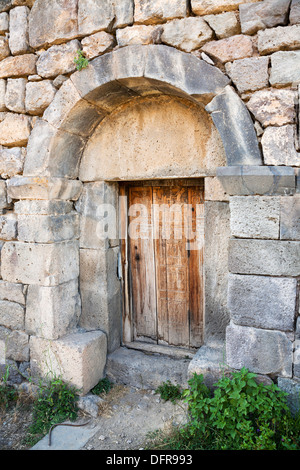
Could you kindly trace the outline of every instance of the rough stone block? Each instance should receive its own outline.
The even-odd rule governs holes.
[[[27,287],[22,284],[10,283],[11,282],[2,281],[1,279],[0,284],[0,299],[3,300],[10,302],[17,303],[23,305],[25,305],[26,299],[26,295]]]
[[[297,195],[292,198],[290,197],[285,197],[281,198],[280,203],[280,238],[284,240],[300,240],[300,197]]]
[[[222,39],[215,41],[211,41],[207,43],[202,47],[202,51],[204,52],[217,61],[221,62],[222,64],[236,60],[245,58],[253,56],[253,46],[252,39],[248,36],[240,34],[229,38]]]
[[[12,57],[8,57],[0,62],[0,78],[7,78],[22,77],[36,74],[36,65],[37,57],[33,54],[25,54],[21,55]]]
[[[31,199],[50,200],[54,199],[69,200],[77,200],[80,195],[82,188],[82,183],[78,180],[70,180],[62,178],[34,177],[28,177],[16,176],[8,181],[8,196],[13,199]]]
[[[134,19],[136,23],[141,23],[150,24],[172,19],[175,18],[184,18],[187,14],[187,4],[185,0],[166,0],[162,3],[161,0],[136,0],[135,3]]]
[[[0,37],[0,59],[1,61],[6,58],[10,55],[10,52],[8,40],[6,37]]]
[[[18,240],[22,241],[40,243],[53,243],[67,240],[71,240],[79,237],[79,215],[74,212],[69,214],[63,215],[18,215]],[[0,224],[1,222],[1,215],[0,217]]]
[[[98,2],[94,0],[81,0],[78,5],[78,27],[80,34],[84,35],[88,35],[96,32],[102,30],[108,29],[113,20],[113,16],[112,15],[113,11],[110,4],[111,2],[103,1],[105,2]]]
[[[81,311],[81,301],[78,288],[78,280],[76,279],[55,287],[47,287],[32,285],[28,287],[27,295],[26,314],[25,329],[28,334],[38,336],[47,339],[54,340],[71,333],[75,331]]]
[[[7,328],[15,330],[24,330],[25,318],[25,308],[18,304],[18,303],[0,300],[0,325]]]
[[[28,141],[27,151],[27,155],[24,167],[24,176],[39,176],[77,178],[80,160],[86,141],[79,136],[58,130],[50,124],[42,119],[38,119],[32,131]]]
[[[113,13],[114,21],[114,28],[120,28],[133,24],[134,20],[134,10],[135,6],[134,4],[134,0],[125,0],[121,2],[117,1],[112,2]]]
[[[0,174],[2,179],[8,179],[13,177],[22,173],[24,164],[25,154],[26,152],[24,148],[17,147],[13,148],[6,148],[0,147]]]
[[[239,5],[241,26],[243,34],[254,34],[261,29],[270,28],[281,25],[287,25],[289,16],[289,8],[291,1],[289,0],[267,0],[257,3],[243,4]]]
[[[121,47],[132,45],[141,44],[155,44],[161,42],[161,34],[163,30],[161,26],[153,25],[134,25],[121,29],[117,30],[116,35],[118,46]]]
[[[205,201],[214,201],[227,202],[229,201],[229,197],[225,192],[219,180],[215,177],[209,177],[205,178]]]
[[[215,384],[221,379],[228,370],[228,367],[225,361],[225,347],[212,347],[204,345],[197,351],[194,357],[189,364],[188,369],[188,378],[191,379],[195,373],[198,375],[203,375],[203,381],[208,388],[213,389]]]
[[[133,16],[134,4],[133,0],[111,1],[104,1],[100,2],[93,0],[70,0],[62,5],[60,0],[52,0],[51,3],[47,3],[43,0],[36,0],[29,16],[29,31],[30,45],[35,48],[56,43],[60,43],[80,36],[86,36],[101,30],[105,30],[112,27],[119,28],[126,26],[133,23]]]
[[[295,342],[294,361],[294,375],[298,378],[300,378],[300,341],[298,340],[296,341]]]
[[[295,146],[296,140],[296,127],[293,125],[287,125],[280,127],[268,127],[265,131],[261,140],[265,165],[271,165],[300,166],[300,154],[296,150]]]
[[[30,340],[31,354],[31,368],[33,375],[52,376],[61,377],[66,382],[74,386],[84,395],[90,390],[103,378],[107,352],[106,335],[100,331],[94,331],[83,333],[74,333],[53,341],[46,340],[32,336]]]
[[[226,65],[226,72],[230,77],[240,93],[258,90],[268,86],[269,82],[269,75],[268,71],[269,59],[268,57],[252,57],[250,58],[241,59],[233,62],[228,62]]]
[[[37,48],[47,45],[52,44],[57,41],[74,39],[78,34],[78,0],[70,0],[66,3],[62,4],[60,0],[53,0],[49,3],[42,0],[36,0],[30,13],[29,18],[29,35],[30,47]]]
[[[278,387],[286,393],[288,394],[287,398],[287,402],[291,411],[293,416],[296,416],[298,412],[299,414],[300,408],[299,396],[300,392],[300,383],[299,379],[296,378],[292,379],[282,377],[278,377],[278,381],[277,383]]]
[[[191,4],[193,13],[197,15],[213,14],[217,13],[221,13],[227,11],[238,10],[239,5],[246,3],[258,1],[260,0],[191,0]]]
[[[17,361],[29,361],[29,336],[25,333],[15,330],[14,331],[4,327],[0,327],[0,351],[2,348],[4,355],[5,359],[9,359]]]
[[[217,39],[222,39],[233,36],[233,35],[240,34],[241,30],[240,31],[240,26],[236,12],[226,12],[216,15],[207,15],[203,18],[209,25],[214,31]]]
[[[115,1],[107,1],[99,2],[96,0],[80,0],[78,6],[78,32],[82,35],[89,35],[98,31],[109,29],[112,25],[116,28],[126,26],[133,23],[133,15],[134,5],[133,0]]]
[[[298,316],[296,323],[296,339],[300,339],[300,317]]]
[[[300,23],[300,1],[298,0],[292,0],[291,6],[290,9],[290,15],[289,19],[291,25]]]
[[[11,113],[7,113],[3,121],[0,122],[0,145],[9,146],[22,146],[26,145],[31,131],[30,120],[28,116],[20,114]]]
[[[0,79],[0,112],[8,111],[7,110],[5,103],[6,85],[6,80],[2,79]]]
[[[0,13],[0,34],[3,35],[9,31],[9,16],[7,12],[2,12],[4,13]]]
[[[100,249],[107,245],[108,240],[113,240],[118,238],[117,216],[118,212],[118,186],[114,183],[96,182],[84,184],[82,193],[75,206],[76,210],[80,213],[80,231],[81,235],[80,242],[80,248],[86,248]],[[106,225],[109,224],[107,231],[106,230]]]
[[[11,282],[20,282],[24,284],[30,284],[48,286],[55,286],[73,279],[77,278],[79,274],[79,251],[77,242],[65,242],[53,244],[40,244],[17,242],[6,242],[3,247],[1,253],[1,271],[3,280]]]
[[[213,35],[213,31],[202,18],[194,17],[188,17],[188,18],[173,20],[166,23],[163,27],[163,32],[161,36],[161,41],[166,44],[180,49],[186,52],[190,52],[203,46],[208,41],[212,39]]]
[[[54,45],[45,51],[41,53],[36,64],[37,71],[38,75],[44,78],[48,78],[55,77],[61,74],[65,74],[76,71],[76,66],[74,62],[76,55],[78,50],[81,50],[81,45],[78,40],[74,40],[65,44],[59,45]]]
[[[90,60],[106,52],[115,46],[115,40],[114,36],[108,33],[102,31],[84,38],[81,42],[82,48],[83,53],[86,58]],[[117,30],[117,36],[122,31],[128,30],[128,28],[123,28],[125,29]]]
[[[230,211],[231,215],[230,220],[231,232],[232,236],[239,238],[252,238],[275,239],[279,239],[280,215],[280,197],[248,196],[235,196],[230,198]]]
[[[63,83],[51,104],[44,113],[43,118],[53,126],[76,135],[78,134],[84,137],[89,136],[99,123],[105,116],[106,112],[99,109],[81,98],[71,79]]]
[[[298,49],[300,45],[300,25],[294,25],[290,26],[273,28],[258,32],[258,49],[260,54],[263,55],[270,54],[282,50],[287,50]]]
[[[28,32],[29,28],[28,23],[28,18],[30,11],[27,6],[18,6],[10,10],[9,17],[9,30],[10,34],[9,39],[9,45],[12,55],[17,55],[27,53],[29,50],[29,41]]]
[[[106,333],[108,344],[108,350],[112,351],[119,347],[121,339],[121,324],[119,312],[121,299],[120,296],[120,283],[117,277],[117,249],[101,250],[87,249],[80,249],[80,290],[82,302],[82,313],[80,319],[80,325],[87,330],[96,329],[100,329]]]
[[[15,214],[11,213],[7,213],[7,214],[0,215],[0,240],[12,240],[16,239],[17,235],[17,219]]]
[[[262,240],[238,239],[231,239],[229,246],[229,272],[239,274],[251,274],[277,276],[291,276],[295,277],[300,275],[300,243],[296,241]]]
[[[287,124],[296,123],[296,112],[297,94],[292,90],[281,89],[283,90],[268,89],[270,90],[261,90],[253,94],[247,104],[248,108],[263,127],[272,126],[282,126]],[[265,58],[259,58],[263,60]]]
[[[226,86],[223,92],[216,96],[205,108],[212,116],[212,118],[221,136],[225,150],[227,159],[227,165],[262,165],[262,159],[258,144],[257,137],[250,114],[243,102],[235,92],[231,86]],[[236,116],[240,116],[237,121]]]
[[[204,228],[205,236],[205,335],[205,344],[209,344],[225,340],[225,329],[229,322],[230,316],[227,304],[228,276],[228,248],[230,236],[230,219],[229,204],[225,202],[205,202],[205,224]]]
[[[25,94],[27,79],[21,78],[15,79],[8,79],[7,84],[5,98],[5,102],[6,108],[14,112],[19,113],[25,113]]]
[[[226,356],[228,366],[234,369],[241,369],[243,366],[252,372],[260,374],[268,374],[274,376],[279,375],[285,377],[292,377],[293,348],[292,343],[284,332],[260,329],[231,324],[227,327],[226,336]]]
[[[233,196],[236,195],[244,196],[255,195],[285,195],[294,194],[296,189],[296,181],[294,169],[291,167],[254,166],[253,166],[234,166],[230,167],[217,168],[217,176],[220,180],[226,193]]]
[[[55,88],[50,80],[44,80],[40,82],[31,82],[27,83],[26,88],[25,108],[27,113],[34,115],[42,115],[45,110],[50,104],[53,100],[57,90]]]
[[[7,195],[7,186],[5,181],[0,181],[0,209],[1,211],[9,206],[11,200]]]
[[[265,276],[258,276],[238,275],[230,274],[228,282],[228,305],[230,312],[232,321],[238,325],[267,329],[285,331],[294,331],[297,280],[289,278],[281,278]]]
[[[300,78],[300,51],[279,51],[271,55],[271,65],[270,80],[270,84],[274,86],[280,86],[291,85],[295,83],[299,84]]]
[[[73,210],[73,204],[71,201],[51,200],[25,200],[21,201],[15,202],[14,206],[14,210],[16,214],[25,215],[25,214],[32,215],[44,215],[57,216],[61,215],[68,214]]]

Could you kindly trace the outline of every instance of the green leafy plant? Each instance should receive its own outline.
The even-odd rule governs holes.
[[[96,386],[91,390],[91,393],[95,395],[101,395],[102,393],[106,393],[106,394],[112,389],[113,385],[109,380],[108,378],[103,378],[105,379],[100,380]]]
[[[155,391],[156,393],[160,394],[161,398],[165,401],[169,400],[174,403],[182,398],[182,390],[180,386],[181,385],[176,385],[172,384],[170,380],[168,380],[160,385]]]
[[[54,378],[46,383],[40,385],[37,397],[33,406],[33,424],[30,426],[27,441],[31,441],[31,444],[47,434],[52,425],[61,423],[66,420],[74,421],[78,415],[78,409],[77,405],[78,395],[78,390],[66,384],[59,378]]]
[[[188,382],[189,388],[183,391],[183,399],[188,405],[189,418],[186,425],[172,429],[170,433],[164,435],[161,431],[155,435],[154,440],[149,444],[149,448],[183,450],[300,450],[300,414],[292,415],[287,403],[287,395],[273,383],[267,385],[256,381],[256,375],[244,368],[228,377],[224,376],[215,384],[213,390],[208,389],[203,382],[203,376],[195,374]]]
[[[84,56],[84,53],[80,50],[78,50],[77,53],[77,57],[75,57],[74,62],[76,64],[76,68],[79,72],[80,71],[85,68],[88,67],[89,61],[88,63],[88,59]]]
[[[17,391],[11,386],[6,382],[8,382],[9,372],[9,366],[7,366],[4,373],[2,377],[0,377],[0,408],[3,409],[7,409],[9,406],[17,401],[18,395]]]
[[[294,439],[295,435],[291,432],[295,427],[295,422],[292,417],[286,399],[287,395],[274,384],[266,385],[255,380],[256,375],[244,368],[237,372],[233,373],[231,377],[224,377],[217,382],[213,395],[209,395],[204,386],[203,392],[195,393],[195,382],[199,383],[203,377],[195,377],[189,382],[190,388],[183,393],[189,406],[191,421],[189,431],[193,434],[201,433],[207,437],[214,440],[216,449],[246,449],[257,450],[261,449],[270,450],[296,447],[300,442],[300,430],[298,426],[298,437]]]

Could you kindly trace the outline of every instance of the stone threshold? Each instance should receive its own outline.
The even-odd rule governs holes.
[[[130,386],[143,389],[155,389],[163,383],[169,380],[175,384],[179,384],[185,388],[187,387],[188,375],[188,368],[192,358],[168,356],[165,354],[160,354],[148,351],[128,348],[123,345],[119,348],[107,356],[106,371],[106,377],[114,383]]]
[[[159,354],[164,355],[170,357],[174,359],[178,358],[179,359],[193,359],[197,351],[197,349],[192,350],[190,349],[166,345],[162,345],[156,344],[137,341],[131,342],[123,342],[123,346],[129,349],[132,349],[140,351],[151,354]]]

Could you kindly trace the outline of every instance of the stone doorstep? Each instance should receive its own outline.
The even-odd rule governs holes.
[[[178,384],[185,388],[187,387],[188,373],[188,367],[191,359],[169,357],[165,355],[139,351],[122,346],[112,353],[107,355],[106,372],[106,377],[113,382],[126,385],[132,386],[143,389],[155,389],[163,383],[169,380],[174,384]]]
[[[174,349],[174,355],[170,356],[172,348],[162,346],[156,350],[150,346],[143,351],[131,348],[138,348],[137,343],[131,343],[130,348],[123,346],[112,353],[108,354],[106,368],[106,377],[113,382],[145,389],[155,389],[164,382],[169,380],[173,383],[181,385],[184,389],[188,387],[188,381],[195,373],[204,375],[204,383],[210,388],[227,372],[231,369],[225,364],[225,347],[221,344],[210,346],[203,346],[195,353],[180,351],[178,347]]]

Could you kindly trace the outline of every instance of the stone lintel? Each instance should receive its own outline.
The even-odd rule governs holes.
[[[292,167],[258,166],[230,166],[226,167],[218,168],[216,173],[226,193],[231,196],[238,195],[242,196],[255,195],[293,195],[296,190],[296,181],[295,172]]]

